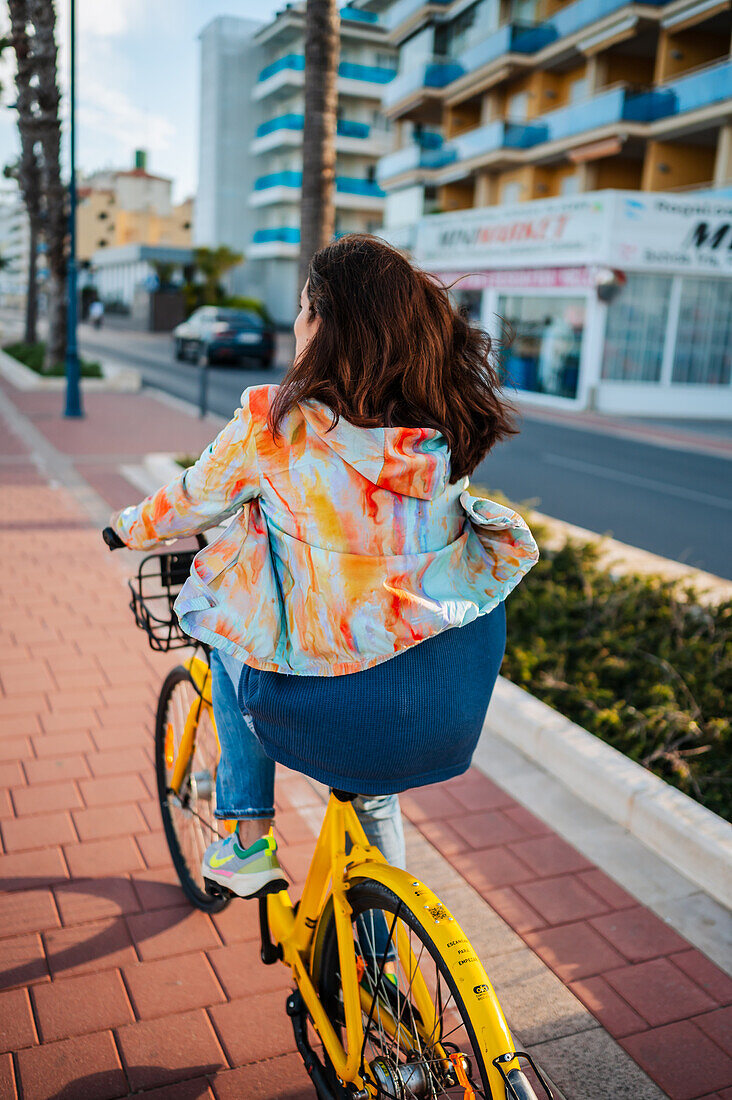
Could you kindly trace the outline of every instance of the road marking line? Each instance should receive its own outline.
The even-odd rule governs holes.
[[[732,500],[670,484],[617,470],[611,470],[605,467],[594,464],[549,453],[544,453],[541,459],[550,464],[581,472],[590,473],[612,480],[634,485],[660,490],[669,495],[701,503],[706,503],[732,511]]]

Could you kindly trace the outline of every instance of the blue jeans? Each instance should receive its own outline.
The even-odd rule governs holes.
[[[213,648],[210,654],[212,678],[212,701],[221,750],[221,757],[217,771],[216,785],[217,819],[269,818],[274,816],[275,761],[265,753],[257,737],[251,716],[240,708],[237,696],[243,665],[235,659]],[[384,796],[359,796],[354,802],[354,808],[370,843],[378,847],[390,864],[405,867],[404,837],[398,795]]]

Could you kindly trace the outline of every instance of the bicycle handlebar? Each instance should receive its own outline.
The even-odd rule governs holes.
[[[102,538],[110,551],[116,550],[127,546],[119,537],[111,526],[106,526],[102,532]],[[199,549],[204,549],[207,544],[206,539],[200,534],[195,536]]]
[[[106,526],[102,532],[102,537],[109,550],[113,551],[114,550],[125,547],[125,544],[119,537],[111,526]]]

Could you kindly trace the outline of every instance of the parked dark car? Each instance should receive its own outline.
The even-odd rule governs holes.
[[[209,365],[228,363],[238,364],[244,359],[256,358],[264,368],[272,366],[274,355],[274,329],[253,311],[211,306],[205,306],[196,310],[188,319],[173,330],[174,352],[176,360],[199,362],[203,356]]]

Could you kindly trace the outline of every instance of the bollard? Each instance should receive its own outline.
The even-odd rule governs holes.
[[[207,406],[208,384],[208,367],[207,356],[204,354],[199,361],[199,418],[203,419],[206,415],[208,410]]]

